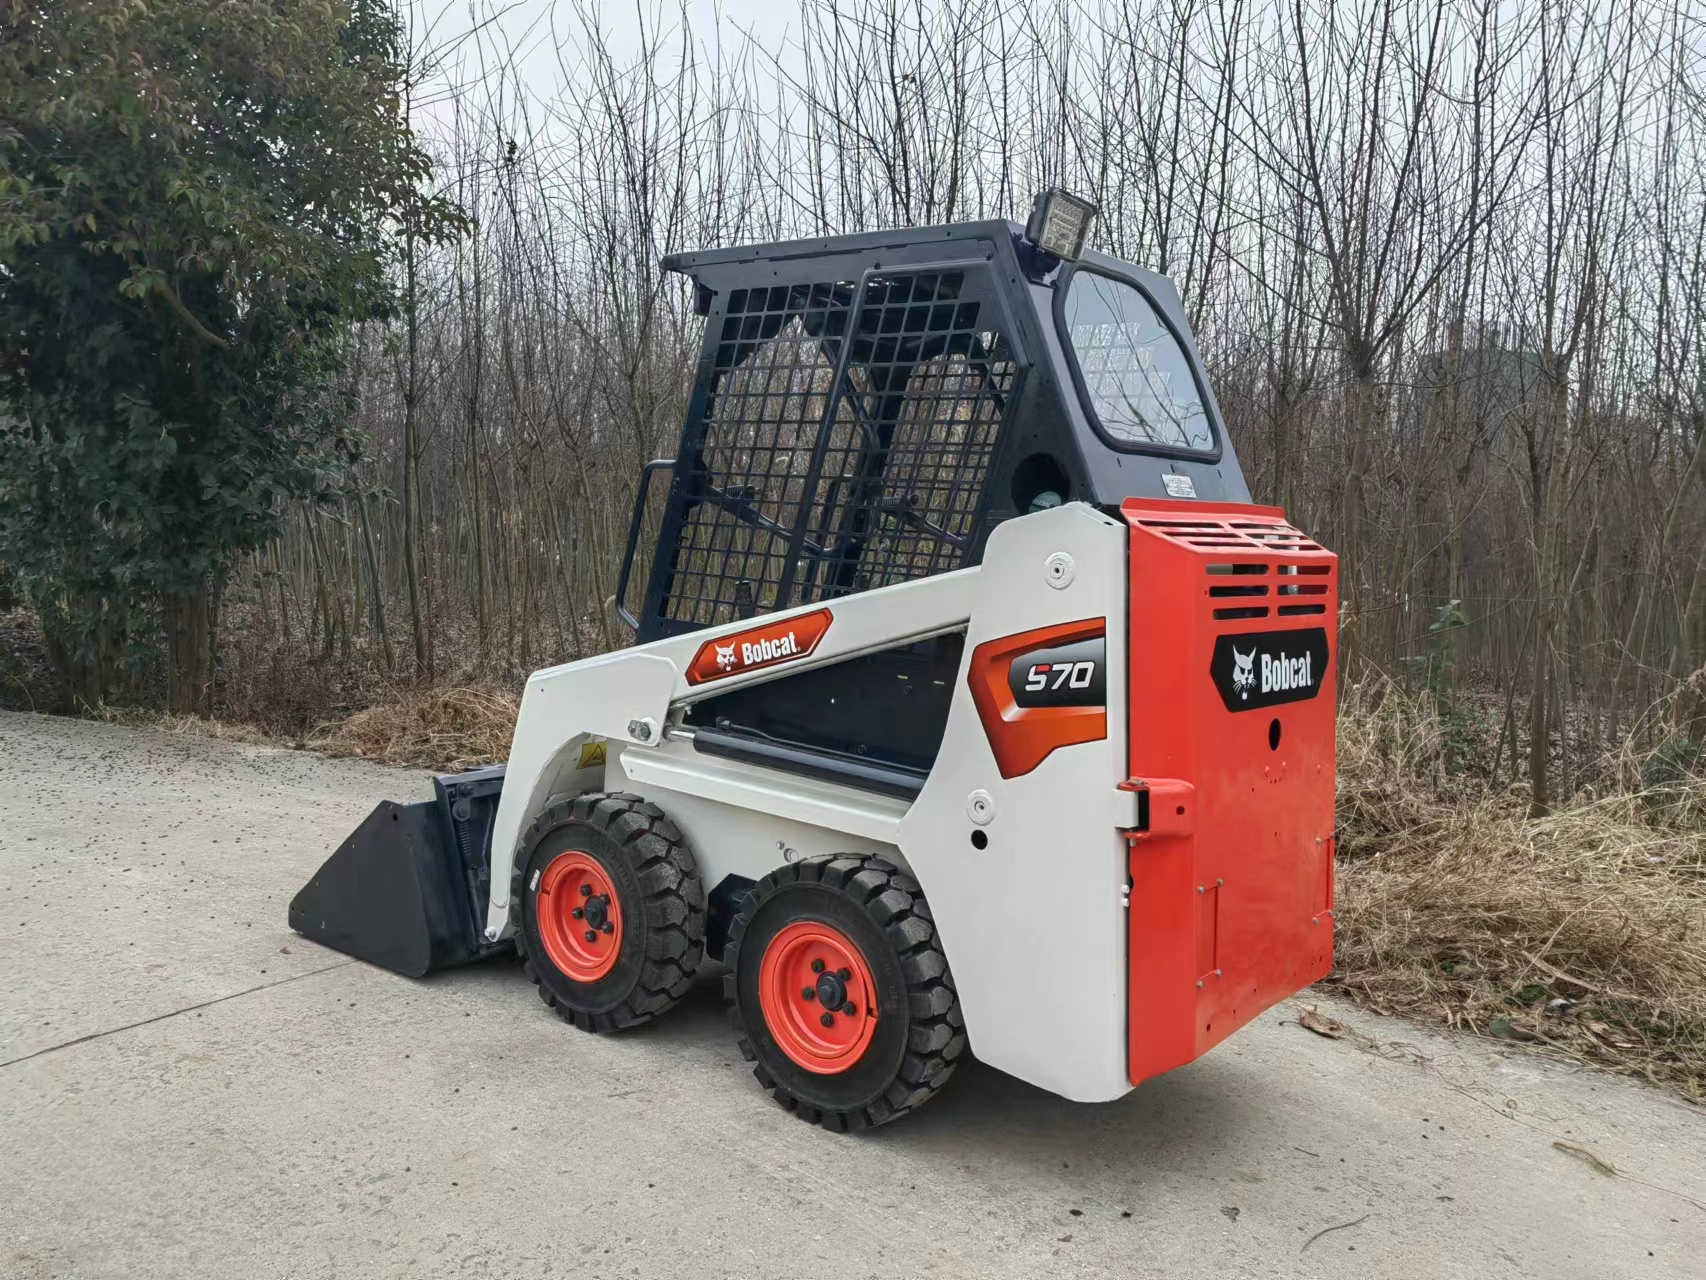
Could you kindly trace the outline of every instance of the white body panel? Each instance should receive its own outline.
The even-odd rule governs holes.
[[[640,793],[664,809],[681,829],[694,850],[707,891],[731,874],[757,880],[783,863],[822,854],[869,853],[900,859],[895,837],[904,802],[693,753],[690,743],[675,743],[663,753],[632,747],[624,750],[608,772],[605,787]],[[861,801],[891,804],[897,812],[882,814],[860,812]]]
[[[599,788],[636,792],[659,804],[681,827],[696,855],[707,892],[729,874],[757,879],[785,862],[822,853],[881,852],[908,867],[924,888],[955,976],[972,1050],[985,1062],[1074,1100],[1106,1101],[1127,1091],[1123,837],[1116,830],[1115,786],[1126,777],[1126,539],[1124,527],[1079,503],[1000,524],[990,537],[981,566],[684,635],[535,673],[526,687],[493,833],[488,937],[509,932],[509,883],[522,832],[552,796]],[[940,754],[919,798],[911,802],[698,752],[675,724],[690,701],[924,637],[964,629],[967,640]],[[1061,622],[1106,619],[1108,732],[1104,740],[1057,749],[1026,775],[1002,780],[965,679],[974,648],[983,641]],[[811,655],[694,686],[686,669],[706,640],[829,607],[834,621]],[[986,849],[973,848],[967,796],[981,789],[995,802]],[[579,766],[591,739],[609,744],[603,768]],[[1066,585],[1046,565],[1057,552],[1072,557]],[[646,721],[653,742],[636,738],[629,724]]]
[[[487,922],[489,938],[508,932],[509,884],[518,839],[552,795],[588,789],[572,768],[584,738],[603,738],[614,746],[646,745],[629,732],[630,723],[650,720],[654,734],[667,724],[670,706],[843,658],[958,629],[966,624],[978,568],[908,582],[834,602],[834,623],[811,657],[728,677],[696,688],[687,682],[686,668],[701,645],[712,638],[751,629],[753,618],[535,672],[525,688],[492,837],[491,899]],[[822,606],[812,605],[764,616],[767,622],[818,611]]]
[[[892,846],[897,843],[901,821],[909,807],[906,801],[812,779],[783,774],[751,764],[694,754],[689,742],[675,741],[658,750],[631,746],[621,752],[619,766],[631,789],[644,793],[660,788],[697,796],[717,803],[825,827]]]
[[[1056,749],[1028,774],[1002,780],[962,668],[939,757],[918,800],[901,824],[900,843],[926,893],[955,975],[970,1044],[979,1059],[1075,1101],[1109,1101],[1130,1089],[1126,1068],[1125,839],[1115,830],[1113,798],[1126,766],[1125,668],[1126,546],[1125,529],[1087,507],[1074,506],[998,526],[988,542],[966,644],[967,659],[983,641],[1054,624],[1106,617],[1108,732],[1106,739]],[[966,802],[973,790],[985,790],[995,803],[986,849],[973,848]],[[1076,570],[1065,588],[1050,586],[1044,567],[1050,554],[1065,551]]]

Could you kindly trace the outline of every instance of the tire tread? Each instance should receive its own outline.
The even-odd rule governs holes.
[[[779,868],[757,884],[730,926],[724,996],[743,1059],[754,1064],[753,1075],[781,1106],[808,1122],[839,1132],[885,1125],[924,1104],[948,1081],[965,1049],[963,1023],[948,962],[917,880],[881,856],[830,855],[809,858]],[[894,1081],[871,1103],[846,1111],[822,1109],[803,1101],[769,1072],[761,1061],[736,1002],[738,949],[756,906],[782,886],[800,882],[817,883],[836,889],[862,908],[896,953],[907,985],[907,1014],[910,1020],[906,1048]]]
[[[573,1008],[558,1000],[541,981],[537,958],[529,954],[524,929],[515,929],[515,943],[528,977],[538,988],[542,1000],[567,1022],[586,1032],[608,1032],[644,1023],[673,1007],[688,993],[704,956],[705,928],[704,892],[694,857],[679,829],[657,806],[639,796],[621,792],[592,792],[548,804],[529,826],[519,846],[530,853],[516,860],[511,882],[511,918],[520,921],[526,887],[523,883],[531,851],[556,828],[578,822],[596,827],[633,855],[631,866],[644,892],[648,949],[635,987],[617,1007],[596,1014]]]

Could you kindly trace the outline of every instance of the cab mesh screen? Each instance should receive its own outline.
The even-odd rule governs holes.
[[[718,328],[705,407],[676,499],[681,504],[673,567],[658,608],[675,623],[708,625],[958,568],[968,563],[990,464],[1019,372],[1008,340],[991,322],[997,308],[968,288],[968,271],[869,276],[863,284],[832,282],[732,291]]]

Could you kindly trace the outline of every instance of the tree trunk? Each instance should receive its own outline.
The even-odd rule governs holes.
[[[385,670],[391,673],[395,663],[385,610],[383,584],[366,496],[358,498],[361,535],[367,561],[369,581],[371,585],[372,607],[376,632],[380,642]]]
[[[107,603],[96,597],[75,597],[68,603],[51,598],[34,602],[42,624],[42,640],[50,663],[65,683],[71,712],[90,711],[103,705],[119,684],[120,658],[124,637],[108,621]],[[90,627],[80,635],[72,620],[81,618],[94,620]],[[26,697],[30,694],[27,686],[23,686]]]
[[[213,667],[212,635],[214,614],[211,593],[205,583],[200,590],[167,595],[162,602],[167,634],[168,709],[175,714],[207,715],[210,709]]]
[[[1551,812],[1548,763],[1550,694],[1549,683],[1551,668],[1547,627],[1541,626],[1542,635],[1534,650],[1531,697],[1529,711],[1529,777],[1531,789],[1530,816],[1541,817]]]
[[[1370,439],[1380,412],[1380,389],[1370,368],[1356,367],[1352,380],[1349,430],[1346,445],[1340,559],[1341,598],[1346,606],[1347,620],[1341,629],[1339,670],[1354,673],[1370,652],[1366,611],[1370,605],[1367,579],[1368,561],[1365,544],[1366,522],[1366,497],[1364,489],[1370,465]]]
[[[1570,485],[1568,392],[1569,360],[1545,349],[1540,356],[1544,398],[1539,410],[1546,426],[1539,445],[1531,444],[1531,492],[1534,557],[1535,628],[1530,715],[1529,770],[1531,789],[1530,816],[1541,817],[1550,812],[1549,741],[1552,691],[1557,677],[1555,643],[1566,588],[1561,563],[1566,532],[1564,504]]]
[[[415,237],[411,220],[406,235],[405,266],[406,270],[405,313],[407,360],[404,390],[403,451],[404,455],[403,508],[403,538],[405,570],[415,662],[416,679],[430,678],[430,661],[425,624],[423,618],[420,555],[418,544],[418,503],[419,435],[417,422],[418,382],[418,281]]]

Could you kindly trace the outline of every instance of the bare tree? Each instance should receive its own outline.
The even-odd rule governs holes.
[[[393,502],[300,516],[253,567],[257,618],[235,668],[308,644],[325,669],[386,668],[387,618],[408,614],[412,637],[396,658],[405,676],[512,679],[529,666],[623,643],[610,601],[640,465],[675,448],[701,333],[690,293],[661,263],[677,249],[961,219],[1023,216],[1034,190],[1061,182],[1097,199],[1099,243],[1177,279],[1252,486],[1342,552],[1348,672],[1373,666],[1442,691],[1495,690],[1504,725],[1487,768],[1517,776],[1540,811],[1578,783],[1590,752],[1706,660],[1706,98],[1699,77],[1706,27],[1690,11],[1541,0],[1372,0],[1352,7],[1301,0],[1127,0],[1014,11],[983,0],[804,0],[771,30],[694,32],[684,12],[645,9],[617,37],[589,0],[575,0],[524,39],[556,60],[558,85],[541,93],[495,24],[421,64],[418,116],[436,130],[442,184],[461,193],[471,231],[454,247],[403,242],[401,314],[364,344],[363,419]]]

